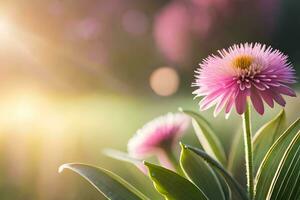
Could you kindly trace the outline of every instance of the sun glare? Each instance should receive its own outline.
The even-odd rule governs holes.
[[[7,18],[3,17],[1,18],[0,16],[0,40],[6,40],[12,37],[13,27],[11,23]]]
[[[14,121],[22,122],[24,123],[34,121],[38,114],[38,112],[34,99],[26,98],[24,98],[17,102],[15,102],[14,108],[12,111],[12,117]]]
[[[13,127],[19,130],[19,129],[24,130],[31,127],[35,124],[39,124],[41,120],[42,113],[45,109],[45,105],[41,98],[38,94],[33,92],[19,93],[18,92],[7,96],[7,97],[2,100],[2,107],[1,105],[2,114],[0,117],[1,122],[3,126]]]

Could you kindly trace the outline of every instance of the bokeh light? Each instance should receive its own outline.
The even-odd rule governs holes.
[[[74,28],[68,31],[70,31],[74,32],[79,39],[81,39],[88,40],[96,37],[100,30],[99,24],[98,20],[91,17],[89,17],[75,22]],[[76,39],[78,39],[77,37]]]
[[[180,81],[178,74],[176,70],[170,67],[161,67],[152,72],[152,73],[150,77],[150,85],[153,90],[157,95],[164,96],[169,96],[175,93],[178,89]]]

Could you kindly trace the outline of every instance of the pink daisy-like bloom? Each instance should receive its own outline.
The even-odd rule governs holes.
[[[274,101],[284,107],[286,103],[282,95],[286,95],[294,97],[296,96],[295,92],[288,86],[296,82],[295,71],[292,66],[288,61],[288,57],[279,51],[258,43],[252,44],[247,44],[233,45],[229,49],[218,51],[219,55],[212,55],[207,58],[200,64],[200,68],[196,70],[196,81],[191,85],[198,88],[193,93],[196,97],[205,96],[200,102],[200,110],[205,110],[216,105],[214,113],[215,117],[225,106],[225,113],[229,114],[234,105],[238,114],[243,114],[245,111],[248,97],[250,97],[252,104],[257,112],[262,115],[264,112],[264,106],[263,102],[266,102],[270,107],[274,107]]]
[[[185,132],[190,122],[190,118],[182,113],[177,113],[175,114],[171,113],[159,117],[145,124],[143,128],[139,129],[134,137],[129,140],[128,145],[128,151],[130,155],[135,158],[141,159],[145,159],[149,156],[153,155],[157,156],[159,160],[164,166],[169,168],[174,169],[169,159],[167,154],[171,151],[178,140]]]

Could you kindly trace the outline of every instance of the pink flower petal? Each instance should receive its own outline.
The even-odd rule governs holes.
[[[227,90],[223,96],[222,96],[220,101],[218,103],[215,109],[214,114],[215,118],[217,116],[226,104],[228,101],[232,92],[229,90],[228,91]]]
[[[296,93],[290,88],[288,86],[282,85],[280,86],[275,88],[275,90],[282,94],[287,95],[292,97],[296,97]]]
[[[225,113],[229,113],[231,111],[232,107],[234,104],[237,92],[237,89],[235,89],[235,91],[231,93],[231,95],[226,105],[225,112]]]
[[[268,90],[264,91],[261,91],[260,93],[265,102],[272,108],[274,107],[274,102],[272,97],[273,96],[269,94]]]
[[[211,93],[205,97],[200,101],[200,108],[201,110],[205,110],[209,108],[215,104],[216,103],[216,99],[224,92],[224,89],[222,88],[220,89],[219,89]]]
[[[247,92],[246,90],[242,90],[244,91],[239,91],[239,92],[235,100],[235,102],[236,110],[238,114],[242,114],[244,113],[246,108]]]
[[[280,105],[284,107],[286,103],[286,102],[283,97],[279,94],[278,94],[271,90],[269,90],[271,95],[272,95],[272,98]]]
[[[250,99],[251,97],[252,104],[257,112],[262,115],[264,112],[264,107],[262,99],[259,93],[254,89],[252,89],[251,92]]]

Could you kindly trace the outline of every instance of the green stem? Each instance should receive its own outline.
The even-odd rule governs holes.
[[[183,172],[180,166],[179,162],[171,149],[166,150],[168,149],[166,149],[165,154],[166,152],[166,155],[171,163],[178,174],[183,175]]]
[[[252,142],[252,137],[251,124],[251,120],[250,106],[251,105],[247,104],[245,113],[243,115],[243,126],[244,138],[245,150],[246,166],[247,184],[249,196],[250,199],[252,200],[254,196],[254,185],[253,166],[253,161]]]

